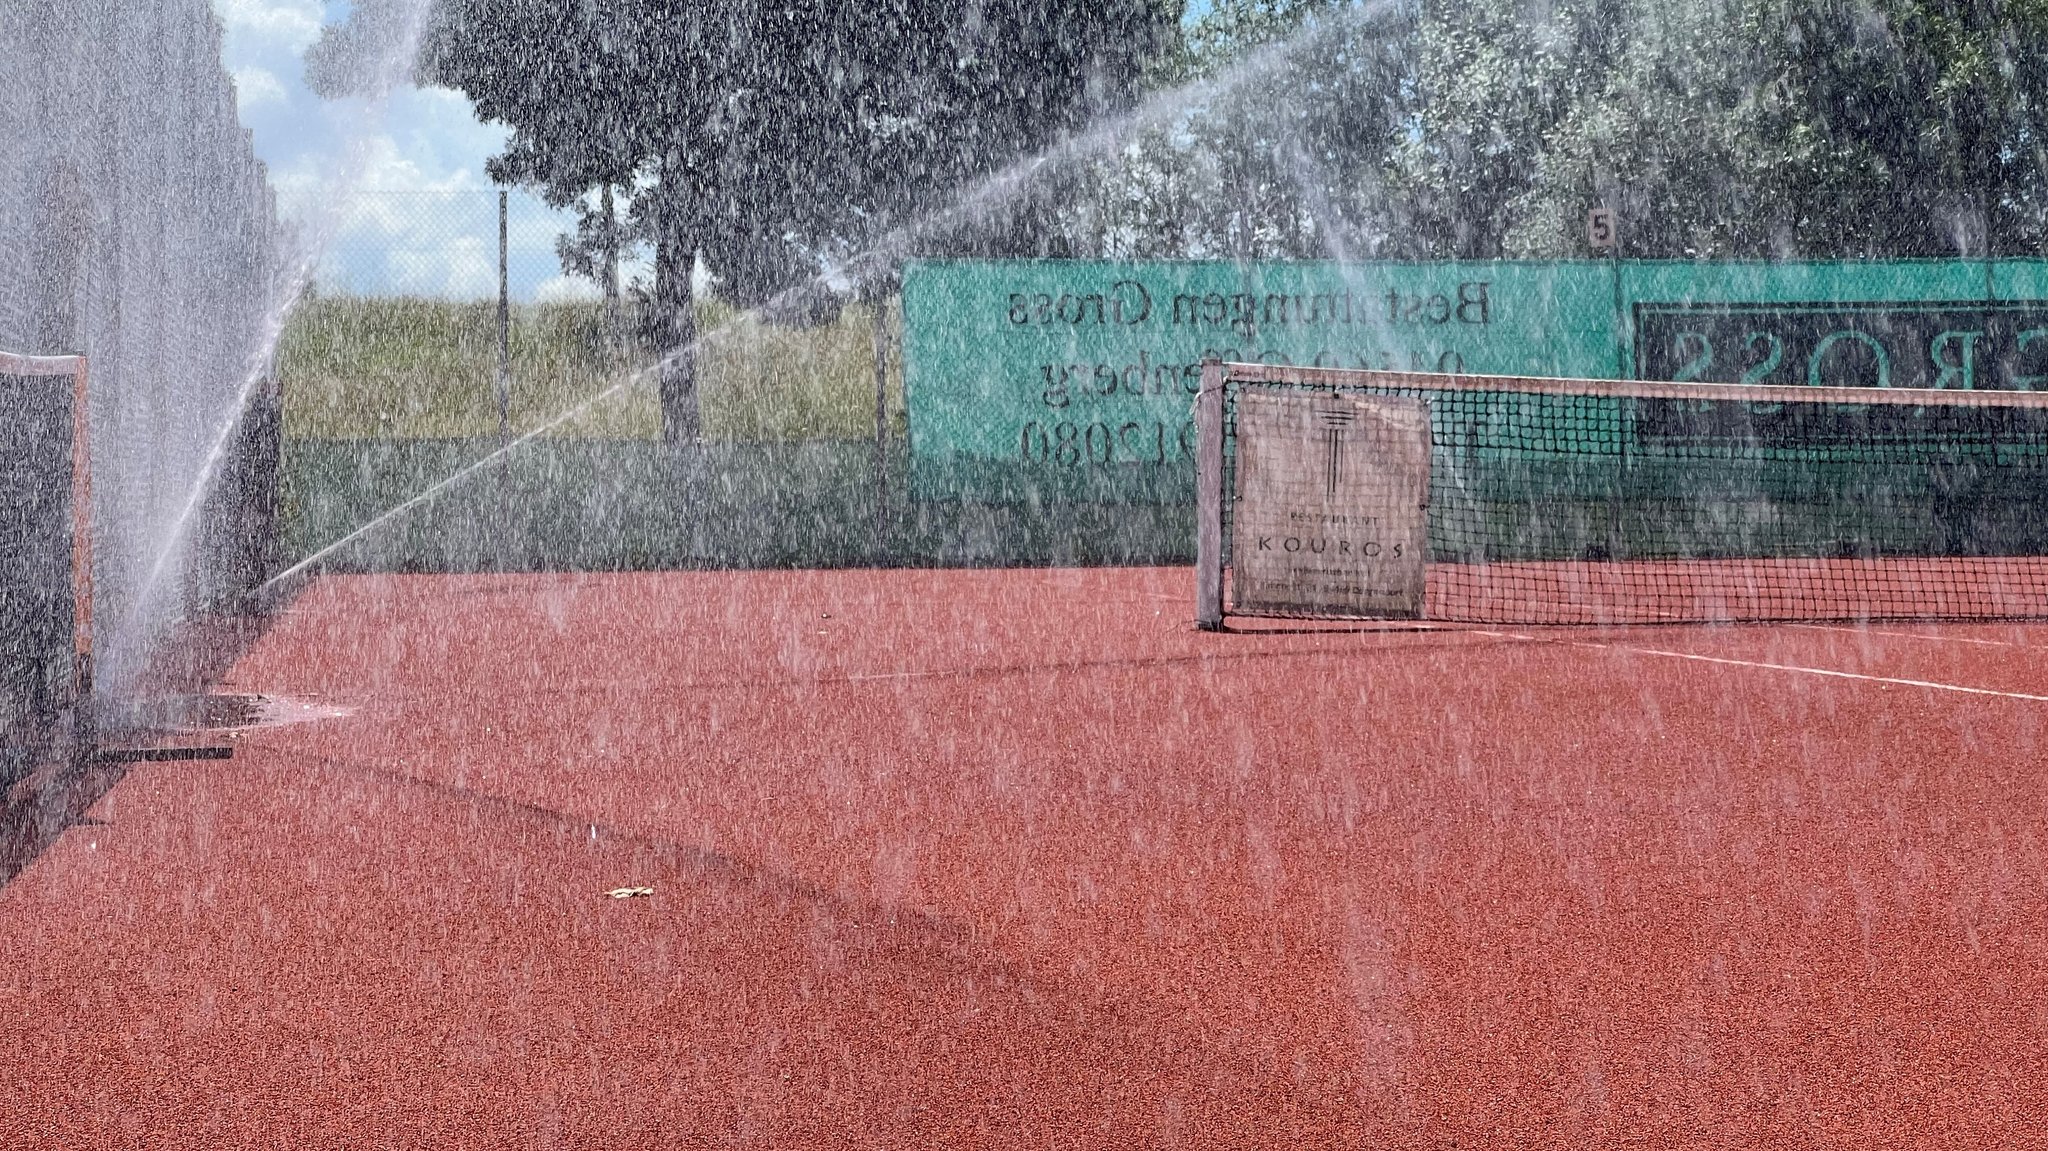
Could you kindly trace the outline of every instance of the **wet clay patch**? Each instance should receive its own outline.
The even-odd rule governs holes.
[[[136,737],[215,733],[225,733],[347,716],[354,709],[324,705],[280,696],[240,693],[205,693],[159,696],[133,704],[111,728]]]

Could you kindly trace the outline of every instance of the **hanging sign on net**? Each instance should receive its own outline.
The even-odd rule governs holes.
[[[1236,499],[1233,512],[1232,595],[1237,611],[1330,616],[1416,618],[1422,615],[1427,543],[1426,507],[1429,487],[1430,427],[1428,403],[1419,398],[1322,394],[1248,388],[1236,398]]]

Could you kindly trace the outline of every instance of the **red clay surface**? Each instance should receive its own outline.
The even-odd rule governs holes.
[[[2009,626],[1450,632],[1193,633],[1186,571],[1087,571],[341,578],[315,584],[233,672],[229,686],[354,712],[244,733],[233,761],[141,764],[0,894],[0,1147],[1993,1147],[2048,1139],[2048,824],[2046,628]]]

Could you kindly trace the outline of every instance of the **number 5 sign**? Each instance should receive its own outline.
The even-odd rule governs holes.
[[[1616,239],[1614,214],[1612,208],[1596,207],[1589,210],[1587,217],[1587,235],[1590,246],[1595,251],[1609,250],[1615,247]]]

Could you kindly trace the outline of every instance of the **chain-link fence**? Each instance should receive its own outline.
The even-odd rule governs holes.
[[[723,302],[700,277],[693,372],[702,443],[664,446],[658,358],[648,322],[651,269],[643,251],[626,248],[613,275],[565,274],[557,240],[574,229],[574,213],[553,211],[527,192],[463,191],[359,194],[325,245],[312,289],[290,317],[276,358],[287,446],[285,509],[292,551],[304,556],[526,436],[494,467],[477,471],[367,540],[357,554],[374,566],[596,566],[871,559],[886,491],[902,489],[904,414],[895,302],[848,301],[791,323],[772,322]],[[804,490],[861,507],[819,509],[780,543],[757,507],[804,499]]]
[[[313,280],[319,294],[452,300],[496,300],[502,279],[513,303],[596,299],[600,289],[592,281],[563,274],[556,239],[575,227],[575,211],[554,209],[528,190],[479,187],[420,190],[362,189],[350,191],[329,222],[310,212],[300,212],[312,228],[326,230]],[[628,252],[623,274],[629,284],[639,270]]]
[[[357,193],[323,250],[311,291],[292,316],[279,352],[278,373],[287,391],[286,434],[318,439],[441,439],[523,434],[540,429],[553,436],[637,439],[659,436],[662,422],[650,368],[658,355],[646,332],[651,268],[642,249],[627,245],[610,275],[565,273],[558,243],[575,228],[574,212],[554,210],[527,191],[462,191]],[[704,433],[709,440],[766,441],[869,439],[876,435],[875,309],[857,301],[794,326],[760,321],[701,291],[697,327],[703,345],[695,362]],[[901,421],[901,401],[883,368],[883,433]]]
[[[940,460],[928,435],[912,467],[904,392],[903,303],[852,300],[794,323],[770,322],[701,292],[695,372],[703,441],[666,445],[655,349],[639,335],[646,291],[644,254],[630,254],[610,301],[595,278],[565,276],[553,244],[574,223],[516,192],[505,198],[502,249],[498,193],[367,195],[356,225],[336,235],[315,294],[296,313],[278,358],[289,441],[286,494],[292,553],[310,555],[372,522],[379,525],[328,558],[344,566],[424,568],[1186,561],[1192,542],[1185,463],[1162,447],[1157,465],[1036,477],[1008,452]],[[1516,361],[1525,374],[1683,374],[1698,353],[1691,311],[1636,307],[1711,280],[1776,301],[1842,299],[1844,269],[1865,268],[1879,279],[1851,294],[1879,299],[1884,275],[1911,279],[1896,329],[1936,319],[1951,357],[1982,350],[1948,331],[1952,319],[1981,306],[2009,329],[2040,291],[2035,206],[2024,196],[1967,191],[1845,194],[1839,212],[1795,214],[1718,189],[1678,204],[1668,193],[1596,184],[1578,201],[1500,221],[1461,220],[1457,203],[1400,237],[1365,227],[1362,215],[1267,200],[1221,211],[1206,232],[1184,219],[1179,248],[1112,243],[1073,221],[1046,215],[1034,235],[1068,232],[1041,250],[1105,263],[987,265],[991,284],[1021,267],[1096,284],[1239,236],[1244,258],[1206,265],[1243,284],[1202,301],[1249,300],[1252,280],[1321,275],[1346,285],[1348,340],[1393,352],[1397,331],[1445,318],[1425,288],[1387,303],[1388,278],[1490,281],[1494,323],[1510,309],[1562,307],[1548,283],[1575,283],[1576,311],[1530,327],[1522,346],[1563,345],[1566,326],[1592,351],[1576,369]],[[1038,414],[973,398],[975,374],[992,372],[994,340],[926,311],[927,332],[955,327],[951,339],[927,339],[912,375],[921,412],[950,389],[960,444],[1014,414],[1026,427],[1074,422],[1077,439],[1095,426],[1065,410]],[[1085,333],[1067,332],[1005,366],[1026,407],[1049,394],[1036,359],[1106,361]],[[1014,234],[918,254],[991,259],[1031,252]],[[1132,426],[1159,427],[1162,446],[1185,413],[1160,408]],[[1731,352],[1697,379],[1761,369]],[[1060,365],[1061,400],[1098,387]],[[487,469],[464,470],[527,433],[539,433]],[[1429,362],[1485,372],[1484,360],[1433,352]],[[1823,359],[1847,363],[1861,343],[1836,341]],[[1447,288],[1445,317],[1478,306]],[[1718,342],[1741,351],[1754,334],[1745,326]],[[1161,295],[1157,323],[1178,315],[1177,297]],[[450,476],[462,477],[427,500],[408,502]],[[1045,297],[1056,320],[1062,297],[1056,284]],[[1785,349],[1813,334],[1787,328]],[[1286,297],[1322,306],[1315,290]],[[1091,297],[1075,287],[1077,316]]]

